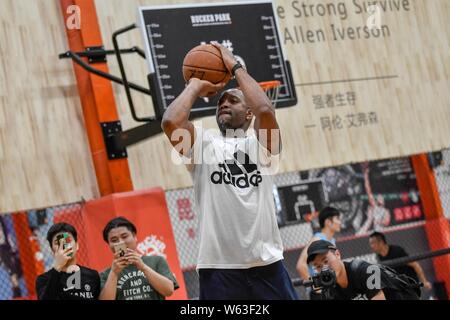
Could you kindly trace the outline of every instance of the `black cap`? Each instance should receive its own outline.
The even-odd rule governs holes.
[[[308,248],[307,253],[308,254],[307,261],[308,265],[314,259],[316,255],[321,254],[327,253],[330,250],[337,250],[336,246],[329,242],[324,240],[319,240],[312,242]]]

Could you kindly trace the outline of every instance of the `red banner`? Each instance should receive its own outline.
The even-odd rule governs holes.
[[[138,248],[144,255],[161,255],[165,257],[180,286],[169,299],[178,300],[187,299],[186,289],[178,258],[175,242],[165,198],[164,190],[158,188],[153,189],[129,192],[110,195],[97,200],[88,201],[83,209],[83,214],[84,226],[86,233],[86,242],[89,249],[87,253],[89,258],[89,267],[98,270],[103,270],[111,266],[113,256],[107,244],[103,239],[102,233],[103,229],[108,222],[115,217],[122,216],[130,220],[137,227]]]

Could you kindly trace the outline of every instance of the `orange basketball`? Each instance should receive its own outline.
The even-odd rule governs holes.
[[[226,83],[231,79],[231,75],[225,66],[222,57],[220,50],[210,44],[206,44],[197,46],[190,50],[186,55],[183,62],[183,76],[186,82],[192,78],[196,78],[209,81],[214,84],[222,83]]]

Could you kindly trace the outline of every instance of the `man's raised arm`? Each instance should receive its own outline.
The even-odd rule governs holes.
[[[189,116],[193,105],[197,98],[216,95],[219,90],[223,88],[223,84],[219,84],[215,85],[207,81],[192,78],[182,92],[169,106],[163,116],[161,126],[171,143],[177,150],[180,154],[185,155],[193,145],[195,140],[195,129],[191,121],[189,121]],[[178,132],[174,135],[175,130],[185,130],[185,132]],[[189,140],[184,141],[185,138]]]
[[[242,67],[236,69],[237,61],[229,50],[217,43],[212,44],[221,50],[224,63],[230,72],[234,72],[235,77],[238,83],[239,87],[243,93],[247,104],[250,108],[255,117],[254,127],[259,143],[268,150],[272,154],[278,154],[281,150],[281,137],[273,106],[271,101],[255,79],[248,74],[246,70]]]

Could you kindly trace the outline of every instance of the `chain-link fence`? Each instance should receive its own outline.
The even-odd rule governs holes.
[[[441,152],[434,153],[430,155],[434,168],[434,172],[441,202],[444,212],[444,214],[449,221],[450,219],[450,148]]]
[[[48,229],[55,223],[64,222],[72,224],[76,228],[79,235],[84,233],[84,226],[81,215],[82,203],[75,203],[48,208],[18,213],[0,215],[0,300],[19,298],[35,298],[35,280],[38,275],[50,269],[53,263],[53,257],[50,246],[46,238]],[[87,248],[82,238],[78,238],[80,249],[77,255],[77,262],[84,265],[87,261]]]
[[[438,236],[450,238],[450,164],[450,149],[430,154],[430,163],[434,168],[434,174],[438,188],[439,196],[443,211],[447,221],[433,222],[445,225],[439,225],[440,235]],[[432,259],[435,270],[436,268],[441,274],[441,276],[446,273],[450,273],[450,268],[448,267],[450,258],[448,254],[445,257],[441,256]],[[450,290],[442,285],[440,287],[435,289],[440,291],[442,296],[449,292]],[[434,233],[435,226],[431,225],[429,232],[429,236]],[[436,250],[444,248],[438,244]],[[446,229],[448,233],[444,233]]]
[[[296,269],[297,261],[302,250],[316,232],[320,230],[316,212],[328,204],[340,209],[342,223],[340,232],[335,235],[336,241],[344,259],[360,258],[373,263],[377,262],[377,258],[369,243],[369,236],[374,230],[385,234],[388,245],[401,246],[410,257],[430,252],[429,235],[433,233],[433,225],[429,223],[426,228],[425,218],[413,168],[409,158],[393,159],[299,172],[283,173],[275,177],[274,197],[281,234],[285,250],[285,262],[290,276],[294,279],[299,277]],[[193,189],[169,190],[166,195],[181,264],[184,274],[189,298],[198,298],[198,277],[195,266],[198,244],[198,218],[195,212]],[[439,258],[422,259],[419,264],[424,273],[426,280],[433,284],[435,290],[424,290],[422,299],[440,298],[441,283],[437,280],[435,272],[436,262]],[[437,178],[445,208],[445,201],[450,204],[450,153],[446,153],[446,167],[438,169]],[[309,299],[303,287],[296,287],[301,299]],[[447,204],[447,216],[450,208]]]
[[[281,235],[285,249],[285,263],[292,279],[299,278],[296,267],[300,253],[315,233],[320,230],[316,212],[328,204],[341,210],[341,231],[335,234],[337,245],[345,259],[361,258],[370,262],[376,262],[376,256],[369,243],[369,234],[375,230],[385,234],[388,244],[400,246],[411,256],[420,255],[440,248],[432,238],[448,228],[448,224],[443,226],[441,221],[426,221],[423,211],[414,171],[409,157],[298,172],[284,173],[276,176],[273,193]],[[40,210],[31,210],[26,212],[0,215],[0,299],[35,297],[34,286],[36,276],[52,267],[53,260],[51,250],[46,238],[47,231],[54,222],[68,222],[78,230],[80,250],[76,257],[81,265],[89,265],[86,243],[81,235],[86,233],[81,214],[83,203],[74,203]],[[198,217],[195,210],[193,188],[166,191],[166,197],[180,262],[189,299],[198,298],[198,275],[195,269],[198,245]],[[450,216],[450,149],[434,155],[432,163],[444,212],[448,220]],[[421,259],[419,263],[427,280],[434,285],[434,290],[424,290],[423,299],[443,297],[446,291],[442,283],[442,274],[450,271],[442,269],[448,266],[448,261],[441,257]],[[304,287],[296,287],[301,298],[308,299]]]

